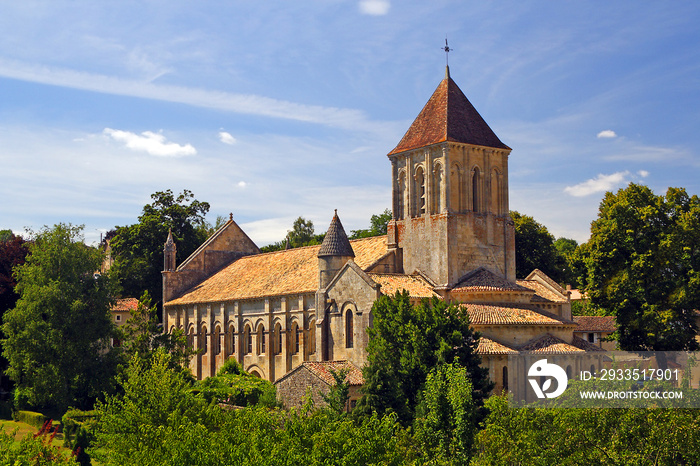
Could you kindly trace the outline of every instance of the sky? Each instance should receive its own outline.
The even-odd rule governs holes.
[[[450,75],[502,141],[513,149],[509,159],[510,208],[535,218],[555,236],[586,241],[604,192],[625,187],[630,182],[646,184],[659,195],[672,185],[700,195],[700,2],[465,1],[329,0],[272,1],[40,1],[0,2],[0,228],[21,233],[62,222],[84,226],[85,241],[92,244],[113,227],[134,224],[153,193],[170,189],[177,194],[186,188],[211,205],[208,222],[230,214],[259,246],[281,240],[299,215],[313,221],[318,233],[325,231],[336,208],[347,231],[368,227],[370,217],[390,207],[390,164],[386,155],[394,148],[444,76],[446,55],[443,49],[448,38]]]

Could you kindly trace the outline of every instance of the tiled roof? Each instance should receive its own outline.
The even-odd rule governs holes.
[[[111,311],[128,311],[137,309],[139,301],[135,298],[125,298],[123,299],[118,299],[115,304],[111,307]]]
[[[505,279],[484,268],[480,267],[464,276],[459,283],[452,288],[452,291],[530,291],[529,289],[518,284]]]
[[[425,279],[418,275],[389,274],[369,273],[370,278],[381,286],[380,290],[383,294],[391,296],[396,294],[397,291],[407,290],[410,297],[419,298],[438,296],[433,290],[431,286]]]
[[[524,307],[507,306],[503,305],[499,306],[479,304],[471,304],[468,303],[460,305],[466,308],[472,325],[539,325],[574,326],[573,322],[559,317],[554,314],[541,310],[537,310]]]
[[[566,299],[539,282],[534,280],[517,280],[517,284],[532,290],[536,292],[535,299],[536,301],[538,296],[541,300],[553,302],[557,302],[559,303],[566,302]]]
[[[578,337],[579,336],[574,336],[572,342],[573,345],[585,351],[592,352],[605,352],[605,350],[598,346],[589,342],[588,341]]]
[[[319,287],[318,253],[321,246],[317,245],[261,254],[245,256],[235,261],[185,293],[182,297],[170,301],[165,305],[177,305],[195,303],[215,302],[315,292]],[[355,240],[350,242],[355,253],[355,263],[363,270],[386,253],[386,235]]]
[[[344,256],[355,257],[354,252],[338,216],[336,210],[318,253],[318,257],[327,256]]]
[[[520,351],[545,354],[555,354],[578,353],[586,351],[566,342],[563,340],[548,333],[529,342],[520,348]]]
[[[506,355],[509,354],[518,354],[518,351],[512,348],[488,338],[483,336],[481,336],[479,340],[478,345],[476,352],[479,354]]]
[[[579,326],[573,331],[580,332],[602,332],[611,333],[617,330],[614,316],[574,316],[573,319]]]
[[[388,155],[447,141],[504,149],[511,149],[502,143],[452,79],[448,75],[438,86],[418,116],[395,148]]]
[[[364,378],[360,369],[349,361],[341,360],[337,361],[326,361],[320,362],[306,361],[301,364],[329,385],[335,385],[335,380],[330,371],[333,370],[337,373],[344,369],[348,370],[345,380],[352,386],[356,386],[364,384]]]

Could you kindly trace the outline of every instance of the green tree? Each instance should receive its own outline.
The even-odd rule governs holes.
[[[288,248],[294,248],[307,246],[321,244],[325,236],[325,233],[317,235],[314,234],[314,226],[312,221],[300,216],[293,222],[292,229],[288,230],[287,234],[283,240],[260,248],[262,252],[269,252],[281,250]]]
[[[493,387],[488,378],[488,370],[479,366],[481,359],[475,352],[479,336],[470,327],[466,310],[458,305],[450,305],[439,299],[425,300],[413,306],[406,291],[393,297],[381,296],[372,306],[373,326],[369,329],[368,360],[362,371],[365,379],[364,394],[358,405],[357,412],[363,414],[374,411],[381,415],[392,412],[397,414],[401,423],[407,426],[413,422],[417,406],[429,372],[437,365],[455,363],[465,368],[471,380],[475,406],[482,407],[484,399]]]
[[[16,268],[17,287],[20,297],[15,307],[5,314],[3,328],[6,337],[3,341],[3,353],[9,362],[8,373],[19,389],[25,392],[33,406],[63,409],[70,405],[82,407],[89,406],[94,398],[111,388],[116,362],[115,353],[108,351],[108,342],[114,331],[110,316],[111,291],[107,277],[94,274],[101,266],[102,256],[97,249],[84,245],[82,238],[82,226],[59,224],[51,228],[46,227],[34,236],[26,263]]]
[[[162,348],[171,355],[171,361],[176,368],[187,368],[191,359],[196,353],[187,343],[187,338],[182,329],[175,329],[170,332],[164,332],[158,318],[157,306],[153,305],[147,290],[140,299],[137,308],[130,310],[130,316],[126,322],[120,329],[123,342],[121,347],[128,360],[138,357],[149,361],[157,351]]]
[[[688,196],[685,190],[670,187],[665,195],[655,195],[648,187],[632,183],[616,193],[608,192],[601,203],[598,218],[592,223],[590,241],[580,249],[581,261],[584,265],[582,281],[593,305],[607,315],[615,315],[618,327],[617,339],[622,350],[639,351],[677,351],[698,349],[694,309],[700,309],[700,199],[696,196]]]
[[[368,229],[352,230],[349,239],[355,239],[375,236],[379,236],[387,234],[387,229],[389,221],[392,219],[392,213],[389,209],[385,209],[382,214],[376,215],[372,215],[370,221],[370,228]]]
[[[327,404],[330,409],[339,414],[344,412],[349,396],[349,383],[346,379],[349,369],[345,368],[337,371],[330,369],[330,373],[334,380],[334,383],[327,394],[322,394],[322,398]]]
[[[195,200],[192,192],[186,189],[176,197],[171,190],[157,192],[151,195],[153,202],[143,207],[138,223],[128,226],[118,227],[110,242],[114,262],[109,273],[121,285],[123,297],[139,297],[146,291],[159,302],[162,292],[162,273],[164,258],[163,249],[170,229],[177,247],[177,262],[181,263],[205,241],[209,232],[205,219],[210,207],[208,203]]]
[[[559,283],[563,277],[562,269],[564,264],[554,243],[554,239],[545,226],[537,222],[531,216],[523,215],[516,211],[511,211],[510,215],[514,222],[515,233],[516,277],[524,278],[537,268]]]

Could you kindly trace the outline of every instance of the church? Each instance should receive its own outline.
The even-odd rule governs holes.
[[[508,160],[511,149],[495,135],[446,70],[445,76],[396,147],[388,153],[392,186],[392,216],[386,235],[349,241],[336,210],[322,244],[263,254],[232,217],[180,265],[175,263],[176,245],[170,235],[166,243],[163,277],[164,330],[183,329],[191,346],[202,350],[190,363],[194,375],[200,379],[214,375],[228,358],[235,358],[249,373],[276,382],[305,363],[345,361],[361,368],[367,360],[368,328],[372,326],[372,305],[379,296],[406,290],[414,301],[435,296],[466,307],[472,325],[481,335],[477,350],[498,391],[526,384],[520,367],[513,367],[513,355],[547,356],[563,365],[570,376],[600,363],[600,348],[574,335],[577,324],[572,320],[569,293],[538,269],[522,279],[515,277],[515,230],[509,215]]]

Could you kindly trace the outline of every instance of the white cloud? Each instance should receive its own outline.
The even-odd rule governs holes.
[[[641,170],[636,173],[641,177],[644,178],[646,178],[649,174],[650,173],[646,170]]]
[[[581,197],[590,195],[596,193],[610,191],[615,187],[626,182],[627,178],[630,174],[629,171],[621,171],[609,175],[599,174],[597,177],[573,186],[568,186],[564,188],[564,192],[576,197]]]
[[[218,133],[219,139],[222,143],[230,145],[232,145],[236,143],[236,139],[229,133],[224,131],[222,131]]]
[[[146,152],[151,155],[167,157],[176,156],[194,155],[198,152],[191,144],[181,145],[171,142],[167,142],[165,137],[161,134],[146,131],[138,135],[134,133],[126,131],[104,128],[103,133],[116,141],[125,143],[126,147],[133,150]]]
[[[376,16],[386,15],[390,8],[390,2],[387,0],[361,0],[359,3],[359,9],[361,13],[369,15]]]
[[[616,138],[617,136],[617,134],[612,130],[603,130],[597,134],[597,138]]]
[[[243,189],[248,185],[246,184],[249,184],[244,181],[239,181],[237,184],[238,187],[242,189]]]

